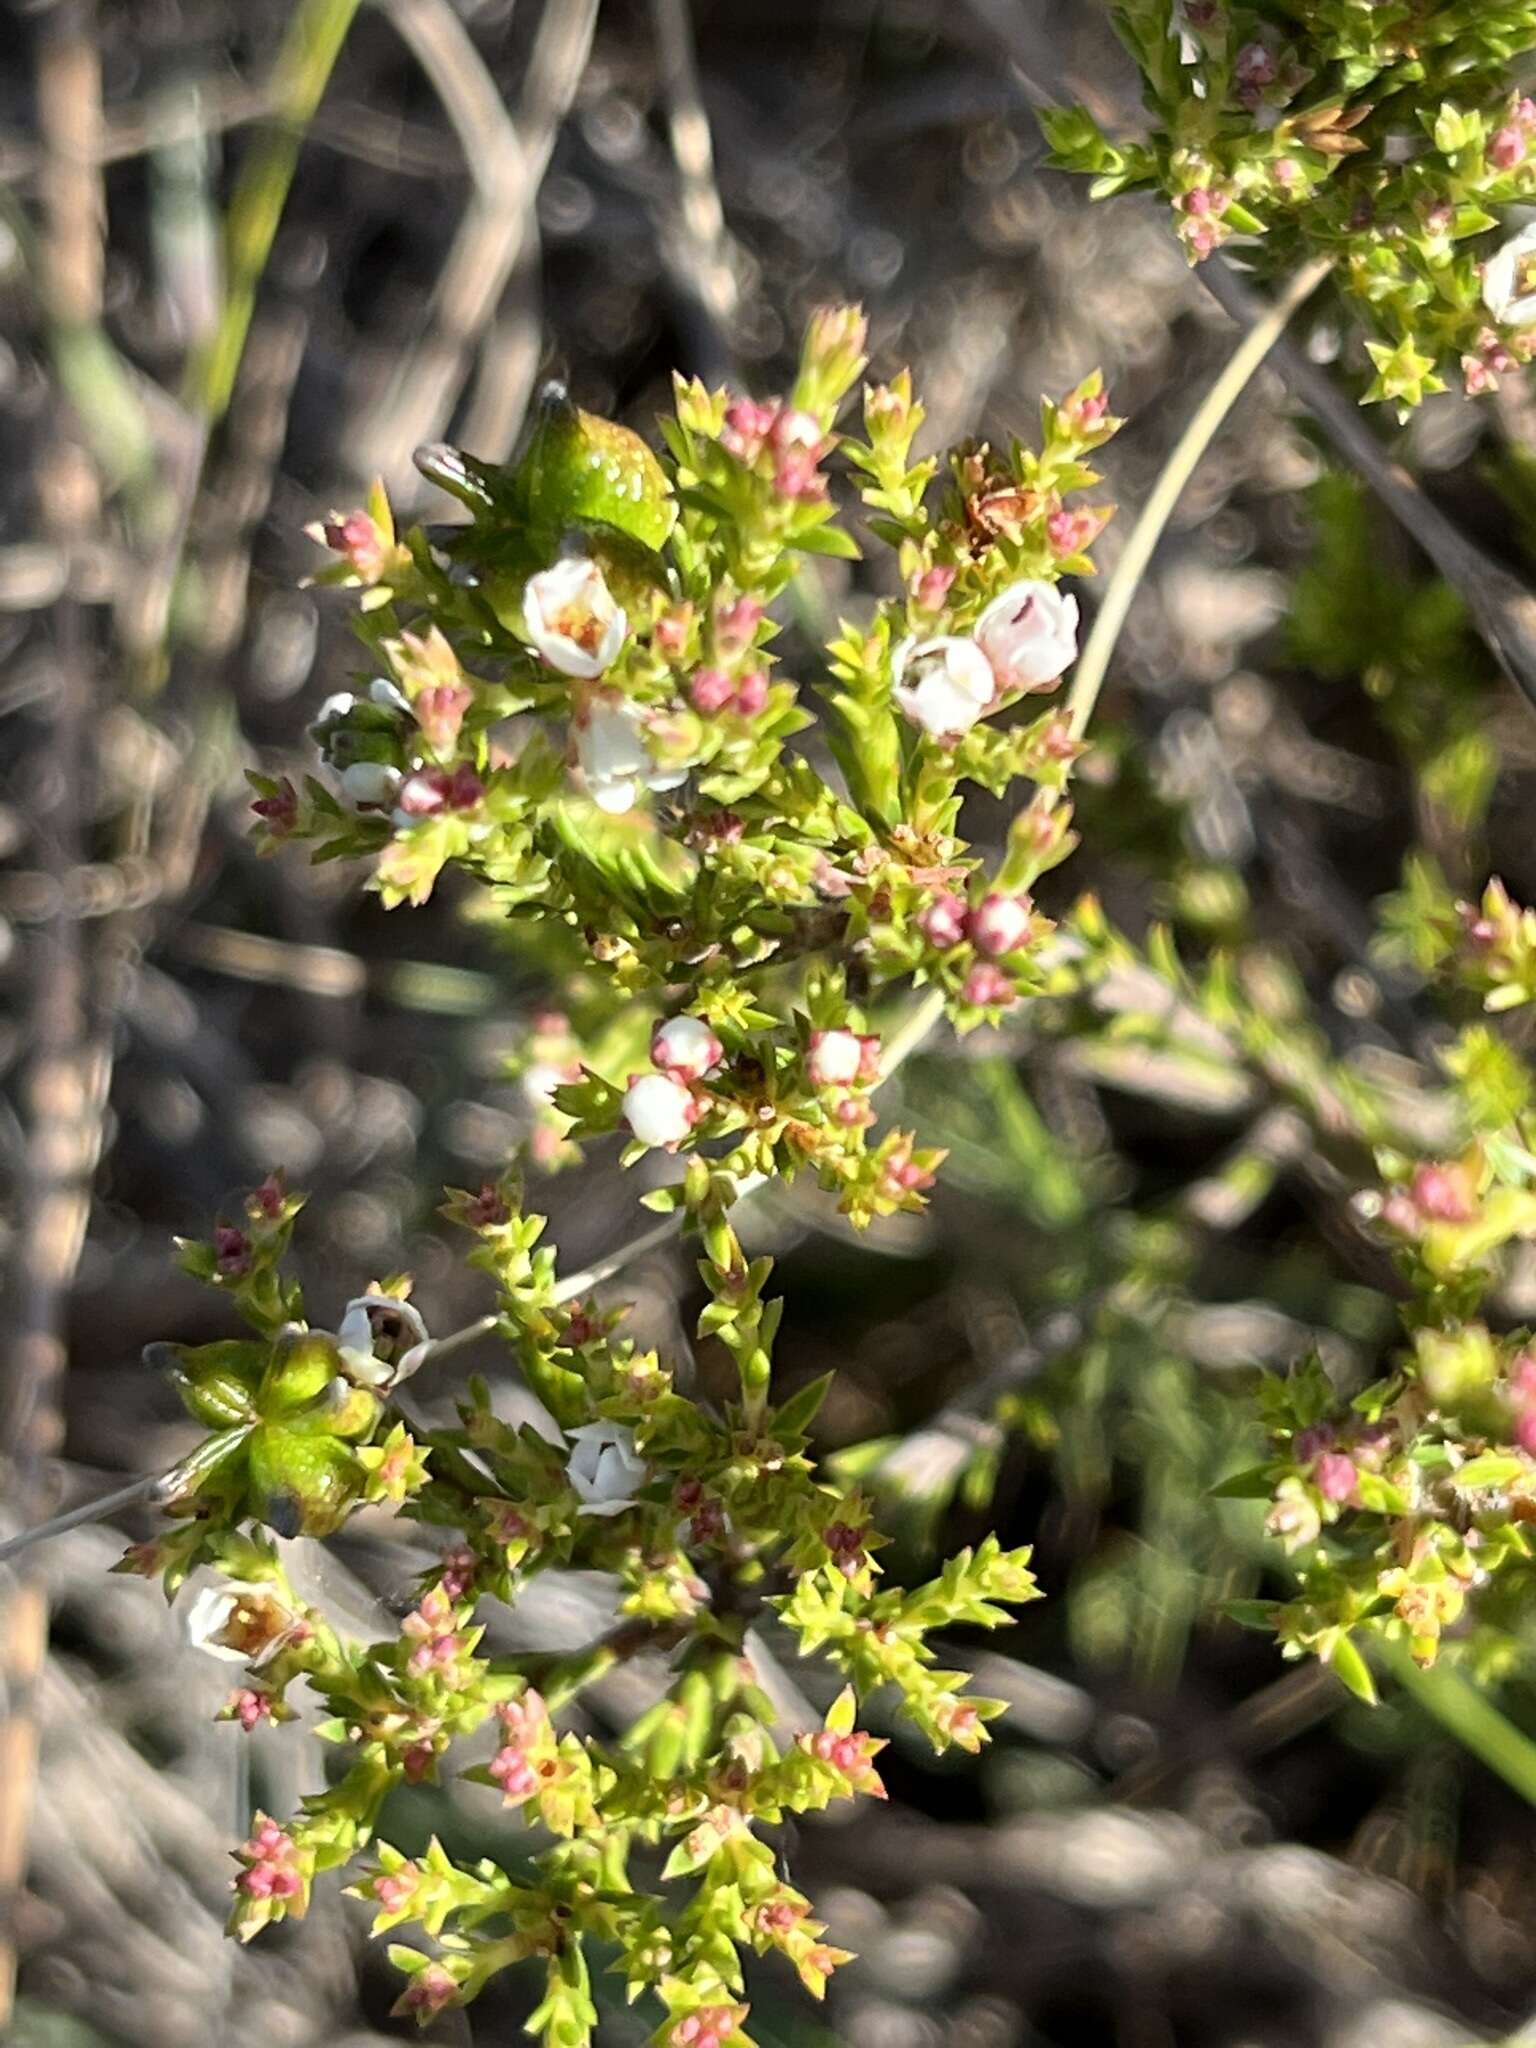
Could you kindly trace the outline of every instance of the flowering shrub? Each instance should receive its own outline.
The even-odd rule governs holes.
[[[1142,75],[1153,132],[1142,142],[1113,142],[1081,106],[1044,116],[1057,166],[1093,175],[1096,198],[1137,186],[1162,190],[1191,263],[1237,238],[1267,275],[1294,268],[1304,257],[1325,257],[1367,330],[1366,348],[1376,372],[1366,396],[1409,408],[1459,374],[1468,392],[1486,392],[1536,353],[1536,227],[1502,230],[1503,210],[1536,197],[1536,102],[1509,87],[1510,59],[1536,47],[1536,9],[1529,0],[1483,0],[1475,6],[1406,0],[1313,0],[1305,6],[1227,4],[1227,0],[1122,0],[1115,21]]]
[[[630,1992],[658,1999],[667,2048],[749,2044],[740,1952],[779,1950],[817,1996],[842,1960],[758,1829],[882,1787],[858,1705],[884,1687],[935,1748],[978,1749],[999,1703],[969,1697],[928,1641],[935,1630],[997,1623],[1034,1592],[1026,1555],[987,1540],[914,1590],[881,1589],[870,1501],[818,1474],[807,1441],[825,1383],[776,1398],[771,1260],[746,1257],[731,1221],[735,1202],[765,1179],[811,1174],[855,1224],[922,1205],[941,1155],[907,1130],[877,1131],[873,1096],[885,1072],[940,1013],[967,1031],[1044,986],[1050,925],[1029,892],[1073,846],[1066,790],[1087,706],[1044,704],[1074,663],[1078,610],[1058,580],[1083,573],[1108,508],[1071,502],[1098,481],[1087,458],[1117,429],[1096,376],[1044,411],[1040,451],[963,446],[941,467],[911,454],[923,416],[905,375],[864,392],[862,435],[836,426],[863,363],[862,319],[845,309],[815,319],[788,399],[764,403],[679,382],[664,457],[550,392],[517,467],[494,470],[443,447],[418,459],[473,515],[444,539],[396,532],[384,495],[317,530],[337,559],[318,579],[356,591],[366,680],[324,704],[312,732],[324,772],[303,783],[254,776],[260,843],[367,861],[386,904],[422,903],[450,864],[482,884],[496,913],[538,933],[544,958],[583,990],[578,1014],[538,1018],[520,1063],[546,1163],[617,1132],[626,1164],[661,1150],[680,1170],[644,1200],[698,1234],[707,1302],[698,1326],[735,1360],[740,1396],[722,1411],[681,1391],[668,1362],[623,1335],[623,1315],[561,1279],[515,1173],[446,1204],[499,1293],[498,1328],[547,1413],[544,1429],[508,1425],[473,1382],[455,1428],[421,1436],[400,1414],[398,1387],[441,1354],[396,1275],[313,1327],[282,1261],[301,1202],[276,1175],[183,1263],[231,1300],[250,1336],[158,1352],[208,1439],[164,1484],[170,1527],[123,1562],[175,1590],[197,1566],[218,1574],[189,1613],[199,1640],[247,1668],[224,1712],[244,1729],[289,1716],[288,1689],[306,1680],[348,1767],[286,1822],[259,1815],[239,1856],[232,1927],[243,1938],[305,1907],[317,1875],[347,1865],[381,1932],[414,1924],[436,1947],[392,1950],[409,1979],[399,2007],[425,2021],[516,1961],[538,1959],[547,1989],[531,2028],[556,2048],[590,2039],[589,1940],[615,1951]],[[273,1537],[327,1537],[367,1503],[441,1531],[446,1546],[393,1639],[355,1642],[295,1594]],[[899,590],[835,639],[811,704],[779,669],[771,609],[806,555],[855,556],[829,487],[833,457],[852,471]],[[516,1880],[491,1862],[463,1868],[439,1846],[412,1860],[373,1837],[390,1790],[455,1770],[546,1842]],[[489,1655],[482,1616],[545,1568],[606,1571],[619,1587],[613,1628],[576,1654]],[[780,1732],[754,1666],[752,1623],[767,1611],[846,1682],[820,1727]],[[613,1745],[559,1727],[561,1710],[618,1663],[645,1652],[668,1663],[664,1695]],[[1001,793],[1031,784],[994,873],[958,834],[966,788]],[[811,728],[842,770],[839,788],[813,750]]]

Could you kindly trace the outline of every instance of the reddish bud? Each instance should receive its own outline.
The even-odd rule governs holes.
[[[946,890],[935,896],[918,916],[916,922],[926,941],[940,951],[948,951],[961,942],[965,935],[967,908],[963,898]]]
[[[299,800],[297,790],[289,778],[283,776],[272,794],[257,799],[250,804],[253,814],[263,821],[269,833],[276,837],[286,836],[298,824]]]
[[[1507,125],[1494,131],[1489,139],[1486,152],[1488,162],[1497,169],[1505,171],[1515,168],[1524,160],[1527,153],[1526,137],[1519,127]]]
[[[694,676],[689,687],[690,699],[695,709],[702,715],[709,716],[718,712],[731,702],[734,692],[734,687],[730,677],[719,668],[704,668]]]
[[[768,676],[760,670],[752,670],[742,677],[737,685],[735,695],[735,708],[743,716],[752,717],[761,712],[767,703],[769,692]]]
[[[910,586],[911,594],[916,605],[924,611],[937,612],[943,608],[958,571],[952,566],[939,565],[928,569],[915,576]]]
[[[1000,969],[987,961],[973,967],[967,977],[962,990],[963,1001],[978,1007],[1006,1007],[1015,1000],[1016,992],[1008,978]]]

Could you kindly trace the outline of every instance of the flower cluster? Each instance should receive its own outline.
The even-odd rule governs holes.
[[[1076,502],[1097,480],[1088,458],[1117,428],[1097,377],[1043,410],[1040,450],[968,444],[940,463],[911,453],[923,416],[905,375],[865,391],[861,434],[838,424],[864,360],[863,318],[841,308],[816,316],[789,393],[768,402],[679,382],[664,455],[548,391],[518,463],[496,470],[445,447],[417,459],[472,515],[459,527],[397,536],[383,493],[316,530],[337,559],[318,579],[356,592],[364,672],[313,720],[314,771],[254,778],[257,843],[367,861],[386,904],[423,900],[451,865],[560,986],[562,1007],[537,1013],[516,1056],[534,1164],[556,1166],[608,1132],[678,1165],[645,1200],[699,1235],[706,1301],[698,1324],[734,1361],[740,1392],[723,1406],[685,1395],[665,1359],[626,1338],[623,1311],[570,1296],[514,1171],[446,1204],[499,1293],[499,1328],[544,1411],[537,1426],[504,1423],[474,1381],[453,1427],[418,1443],[393,1402],[399,1383],[445,1354],[394,1275],[315,1328],[282,1263],[299,1202],[276,1177],[181,1259],[246,1318],[249,1338],[151,1349],[210,1436],[168,1483],[168,1530],[123,1561],[176,1589],[194,1570],[214,1574],[187,1610],[193,1639],[247,1671],[222,1712],[244,1730],[292,1716],[286,1691],[302,1678],[350,1764],[283,1825],[262,1819],[239,1858],[232,1926],[242,1938],[305,1907],[315,1878],[359,1859],[394,1787],[462,1774],[541,1838],[520,1874],[377,1846],[356,1884],[381,1932],[412,1922],[435,1948],[392,1951],[408,1979],[398,2009],[425,2022],[515,1962],[544,1968],[546,1993],[532,2026],[554,2048],[578,2048],[597,2019],[586,1951],[598,1943],[662,2012],[658,2043],[751,2048],[742,1954],[781,1953],[815,1996],[847,1957],[784,1876],[763,1828],[883,1788],[858,1703],[880,1693],[938,1749],[977,1750],[999,1704],[967,1696],[965,1673],[938,1667],[933,1632],[998,1625],[1035,1591],[1025,1555],[987,1540],[916,1589],[882,1588],[870,1502],[816,1470],[808,1439],[826,1384],[775,1391],[772,1261],[743,1253],[731,1210],[759,1180],[811,1174],[855,1223],[922,1206],[942,1154],[878,1123],[877,1088],[916,1031],[911,1004],[970,1030],[1044,984],[1037,879],[1072,850],[1067,784],[1083,739],[1074,707],[1043,706],[1075,662],[1079,607],[1060,579],[1083,574],[1110,507]],[[408,1612],[377,1642],[352,1641],[293,1593],[272,1538],[327,1535],[370,1504],[447,1535]],[[855,557],[832,490],[839,463],[852,471],[897,591],[840,629],[808,691],[781,671],[774,604],[806,556]],[[618,1585],[611,1627],[573,1653],[487,1654],[486,1603],[515,1601],[533,1573],[578,1568]],[[844,1684],[821,1726],[776,1729],[756,1623],[771,1613]],[[667,1671],[661,1690],[616,1744],[561,1724],[581,1690],[642,1651]],[[967,790],[1005,791],[1031,785],[998,859],[985,862],[959,833]],[[455,1745],[475,1735],[489,1760],[464,1767]],[[660,1885],[630,1867],[660,1851]]]
[[[1536,352],[1536,231],[1505,214],[1536,196],[1536,103],[1509,87],[1510,59],[1536,47],[1536,17],[1527,0],[1489,0],[1477,7],[1425,8],[1414,0],[1324,0],[1303,10],[1279,10],[1230,0],[1127,0],[1116,21],[1141,72],[1154,129],[1145,143],[1116,143],[1079,106],[1044,116],[1057,166],[1093,176],[1095,198],[1140,185],[1160,188],[1172,204],[1176,233],[1193,263],[1235,239],[1272,275],[1308,256],[1324,257],[1364,325],[1375,374],[1368,395],[1408,408],[1458,375],[1469,393],[1489,391]]]

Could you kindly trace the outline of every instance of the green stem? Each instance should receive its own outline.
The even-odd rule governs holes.
[[[231,399],[247,339],[258,290],[293,179],[302,143],[338,57],[361,0],[299,0],[277,57],[274,74],[274,116],[243,167],[230,202],[226,223],[226,272],[223,302],[214,335],[188,368],[187,401],[210,425],[221,419]]]
[[[1423,1670],[1401,1649],[1386,1648],[1383,1653],[1396,1679],[1407,1694],[1461,1744],[1463,1748],[1532,1805],[1536,1807],[1536,1744],[1454,1668],[1441,1663]]]
[[[1080,739],[1089,722],[1128,612],[1163,532],[1185,488],[1222,423],[1294,315],[1329,272],[1331,261],[1319,258],[1301,268],[1260,319],[1247,332],[1182,433],[1163,468],[1111,576],[1085,648],[1075,670],[1066,705],[1070,734]]]

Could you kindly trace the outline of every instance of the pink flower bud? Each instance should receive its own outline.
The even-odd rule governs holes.
[[[792,446],[779,458],[774,475],[775,488],[781,496],[790,499],[809,499],[825,496],[827,488],[826,480],[820,473],[814,451],[801,446]]]
[[[440,1964],[431,1964],[413,1975],[393,2010],[398,2015],[411,2016],[424,2022],[457,2002],[459,1992],[456,1979]]]
[[[1484,395],[1498,389],[1498,378],[1487,365],[1475,356],[1463,355],[1461,359],[1465,393],[1469,396]]]
[[[767,675],[762,670],[752,670],[742,677],[737,685],[735,695],[735,708],[743,716],[754,717],[765,707],[769,694],[769,683]]]
[[[1526,137],[1520,128],[1507,124],[1494,131],[1489,139],[1486,152],[1488,162],[1501,172],[1513,169],[1523,161],[1527,153]]]
[[[407,1906],[419,1885],[420,1871],[413,1862],[407,1862],[394,1872],[381,1874],[374,1879],[372,1890],[374,1899],[386,1912],[397,1913]]]
[[[709,716],[718,712],[731,702],[734,692],[732,680],[725,672],[717,668],[706,668],[699,671],[693,678],[689,688],[690,699],[694,707],[701,715]]]
[[[1061,416],[1065,424],[1080,431],[1091,431],[1102,425],[1109,415],[1108,393],[1100,392],[1081,396],[1073,396],[1063,403]]]
[[[1101,531],[1103,522],[1099,514],[1083,509],[1063,509],[1051,514],[1047,521],[1047,535],[1053,554],[1064,559],[1084,551]]]
[[[965,934],[967,909],[963,898],[949,891],[944,891],[934,897],[917,918],[917,925],[927,942],[939,951],[948,951],[963,940]]]
[[[936,612],[942,609],[958,572],[953,566],[939,565],[925,570],[914,578],[910,587],[914,603],[923,611]]]
[[[251,1688],[239,1688],[232,1693],[224,1708],[224,1716],[238,1721],[245,1732],[249,1733],[264,1720],[272,1719],[274,1703],[271,1694]]]
[[[356,510],[343,515],[334,515],[322,528],[325,545],[344,558],[364,584],[376,583],[384,572],[387,556],[384,536],[374,519],[364,510]]]
[[[739,397],[726,408],[720,440],[728,452],[744,463],[751,463],[761,451],[777,419],[778,407]]]
[[[716,615],[715,640],[720,651],[727,654],[739,652],[751,644],[763,615],[763,605],[757,598],[744,596],[722,607]]]
[[[1027,897],[993,893],[968,917],[967,926],[970,938],[979,950],[995,959],[1015,951],[1027,942],[1033,928],[1032,905]]]
[[[460,1602],[473,1590],[478,1569],[478,1560],[474,1552],[467,1545],[456,1545],[445,1553],[441,1561],[441,1586],[449,1601]]]
[[[970,971],[963,986],[962,997],[965,1002],[976,1007],[1007,1007],[1015,1000],[1016,992],[1008,977],[997,967],[989,963],[977,963]]]
[[[662,615],[653,629],[654,644],[664,654],[675,656],[682,653],[686,645],[693,618],[693,606],[685,604]]]
[[[1317,1459],[1314,1476],[1320,1492],[1325,1500],[1334,1503],[1347,1502],[1355,1491],[1358,1475],[1354,1461],[1342,1452],[1328,1451]]]
[[[465,714],[473,702],[473,691],[465,684],[436,684],[425,688],[415,700],[414,711],[422,732],[435,751],[448,752],[457,742]]]
[[[1466,1223],[1476,1211],[1466,1172],[1459,1167],[1425,1163],[1416,1169],[1410,1185],[1411,1197],[1421,1216],[1430,1221]]]
[[[501,1787],[505,1799],[509,1802],[527,1800],[538,1788],[538,1778],[521,1747],[515,1744],[508,1744],[500,1749],[487,1767],[488,1773]]]

